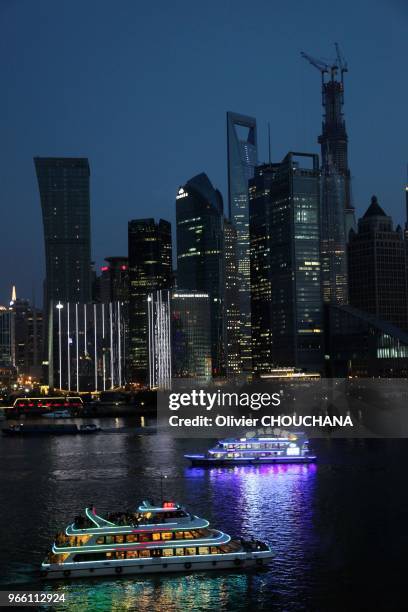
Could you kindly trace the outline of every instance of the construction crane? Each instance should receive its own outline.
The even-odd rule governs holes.
[[[338,43],[336,41],[335,45],[337,60],[338,66],[340,70],[341,74],[341,80],[343,84],[343,78],[344,72],[348,72],[348,67],[347,62],[342,54]]]
[[[322,79],[322,85],[324,82],[324,74],[331,73],[332,81],[338,69],[338,66],[335,62],[331,65],[324,61],[313,57],[309,55],[302,51],[301,56],[305,59],[312,65],[318,69],[321,73]]]

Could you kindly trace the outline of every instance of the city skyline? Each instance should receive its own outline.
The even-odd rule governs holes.
[[[280,160],[287,150],[319,151],[317,137],[321,130],[320,77],[300,56],[301,49],[317,57],[334,55],[333,42],[339,40],[350,67],[346,83],[345,112],[348,129],[352,185],[357,217],[362,215],[367,201],[374,192],[397,224],[405,222],[403,187],[406,180],[405,126],[401,124],[407,84],[397,77],[407,43],[403,36],[405,11],[395,3],[375,8],[365,2],[355,3],[354,20],[346,29],[347,9],[323,40],[319,31],[328,9],[307,16],[306,8],[300,6],[294,24],[289,18],[292,11],[281,9],[271,22],[271,9],[263,1],[254,6],[255,14],[247,20],[223,6],[203,13],[199,24],[192,8],[178,6],[171,15],[153,13],[124,4],[121,10],[113,11],[104,3],[98,4],[100,29],[94,30],[90,45],[85,36],[92,11],[86,7],[76,33],[76,47],[72,55],[67,53],[72,41],[68,32],[71,15],[62,8],[65,24],[61,43],[55,14],[47,1],[34,8],[26,4],[2,6],[5,18],[17,27],[23,11],[30,16],[18,31],[14,27],[4,41],[12,51],[5,73],[10,80],[8,113],[3,110],[3,195],[11,226],[19,225],[19,249],[12,232],[4,232],[2,254],[5,264],[0,286],[0,302],[7,304],[12,284],[16,284],[20,295],[31,299],[34,288],[37,305],[42,301],[42,283],[45,273],[40,204],[32,162],[34,156],[88,156],[91,168],[92,257],[99,267],[106,256],[121,254],[126,244],[127,220],[145,216],[145,207],[174,224],[174,196],[178,186],[199,172],[205,171],[227,200],[225,112],[229,110],[254,116],[258,124],[259,162],[267,159],[267,121],[271,122],[272,160]],[[174,48],[172,57],[164,59],[154,51],[149,35],[154,26]],[[276,16],[286,33],[285,44],[282,32],[265,40],[265,27],[256,15],[256,7],[266,22],[276,23]],[[166,105],[159,101],[147,109],[145,101],[155,98],[157,68],[167,90]],[[202,35],[213,31],[213,46],[198,42],[190,59],[185,56],[197,28]],[[194,62],[202,67],[202,79],[196,91],[183,76]],[[248,42],[240,48],[236,33],[224,50],[222,34],[231,30],[248,32]],[[370,6],[370,35],[361,48],[358,35]],[[284,43],[286,52],[270,71],[267,53],[276,53]],[[209,107],[207,87],[213,77],[218,94]],[[107,59],[101,42],[108,32],[114,44]],[[251,87],[242,89],[242,70],[251,71]],[[40,62],[27,56],[26,48],[37,49]],[[136,61],[142,82],[129,72]],[[392,43],[381,35],[387,27],[392,29]],[[143,21],[147,34],[134,39]],[[51,44],[56,49],[55,58],[44,54]],[[393,93],[388,99],[381,94],[388,85]],[[376,125],[375,140],[383,146],[374,147],[372,125]],[[146,114],[146,126],[141,125],[138,116]],[[175,133],[181,145],[174,154]],[[239,70],[232,60],[235,53],[240,63]],[[84,51],[87,59],[84,64],[79,63]],[[76,90],[81,89],[79,105]]]

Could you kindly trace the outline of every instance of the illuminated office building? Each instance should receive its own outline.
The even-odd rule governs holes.
[[[250,292],[250,252],[249,229],[249,205],[248,182],[254,175],[254,169],[257,164],[257,137],[256,120],[250,117],[231,112],[227,112],[227,119],[228,181],[229,197],[229,217],[237,232],[237,253],[240,307],[240,349],[242,368],[247,371],[251,371],[251,318],[250,307],[251,303]]]
[[[210,300],[211,353],[213,376],[218,376],[224,374],[225,368],[224,308],[223,304],[224,292],[224,244],[223,221],[223,201],[220,192],[213,187],[206,174],[202,173],[189,180],[186,184],[179,188],[176,198],[177,242],[177,287],[181,290],[197,291],[208,295]]]
[[[25,299],[17,298],[14,286],[13,288],[13,294],[10,306],[14,314],[14,351],[15,365],[19,375],[32,376],[40,378],[42,374],[42,370],[41,365],[43,357],[43,314],[41,310],[31,305],[29,300]]]
[[[318,156],[304,153],[289,153],[280,164],[266,164],[257,168],[254,177],[250,182],[251,291],[253,371],[258,375],[269,371],[276,367],[294,367],[309,371],[320,371],[322,367],[322,307],[320,277],[320,240],[319,211],[320,189]]]
[[[241,370],[240,335],[240,317],[239,286],[237,252],[237,233],[232,223],[228,220],[224,218],[224,272],[225,276],[224,297],[225,354],[225,368],[227,378],[233,378],[240,374]]]
[[[12,308],[8,306],[4,306],[0,305],[0,365],[5,366],[15,366],[15,315]]]
[[[159,289],[170,289],[173,277],[172,266],[171,223],[161,219],[157,222],[152,218],[131,220],[128,225],[128,254],[129,276],[129,365],[130,381],[143,385],[148,384],[148,305],[147,300],[148,294]]]
[[[50,338],[48,346],[49,384],[50,388],[62,389],[74,392],[106,390],[121,387],[125,384],[125,328],[120,302],[102,303],[86,303],[56,302],[50,311]]]
[[[151,293],[148,298],[149,312],[149,388],[170,389],[175,379],[186,379],[199,385],[210,383],[212,377],[211,356],[210,302],[208,294],[185,290],[162,290]]]

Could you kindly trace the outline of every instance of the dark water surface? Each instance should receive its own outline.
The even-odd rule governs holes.
[[[182,453],[205,450],[210,442],[130,433],[102,433],[97,435],[15,439],[0,437],[0,507],[1,513],[0,590],[58,590],[66,593],[68,602],[54,609],[79,611],[130,610],[169,611],[188,610],[369,610],[406,610],[405,573],[408,555],[408,496],[407,489],[408,441],[314,440],[312,446],[319,458],[317,465],[270,466],[204,469],[188,467]],[[87,505],[94,505],[100,514],[118,509],[135,508],[143,499],[160,500],[160,472],[166,473],[165,496],[185,504],[189,510],[209,520],[212,525],[236,536],[253,537],[269,542],[277,555],[268,570],[197,573],[123,579],[87,579],[64,582],[41,582],[36,573],[52,542],[55,532],[62,529]],[[105,426],[132,425],[131,421],[110,420],[100,423]]]

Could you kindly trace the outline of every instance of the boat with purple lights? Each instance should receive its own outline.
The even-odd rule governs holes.
[[[206,467],[217,466],[273,464],[282,463],[287,464],[312,463],[316,461],[316,456],[309,451],[308,439],[301,433],[289,433],[284,436],[277,436],[245,437],[237,439],[228,439],[220,440],[215,447],[209,449],[206,454],[187,454],[183,457],[190,460],[193,466],[202,466]]]

